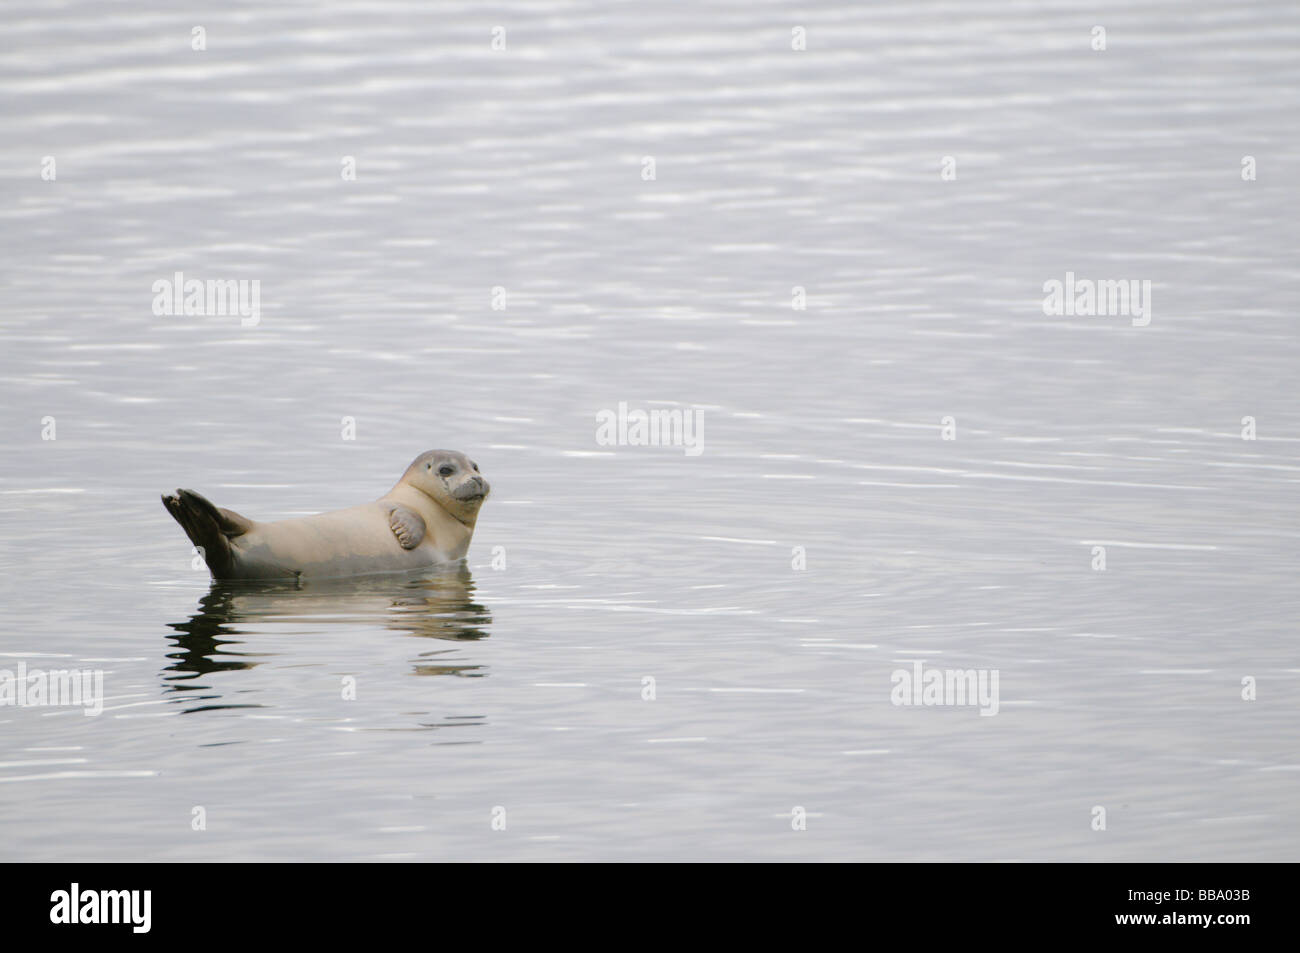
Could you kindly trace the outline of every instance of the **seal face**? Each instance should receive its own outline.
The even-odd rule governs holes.
[[[490,485],[481,475],[478,465],[465,455],[456,451],[432,450],[420,455],[408,468],[399,484],[406,483],[428,496],[451,515],[472,528],[476,520],[479,509],[490,491]]]
[[[217,506],[190,489],[163,496],[164,505],[203,554],[214,579],[273,579],[344,576],[415,569],[462,560],[468,548],[480,509],[491,490],[476,463],[458,451],[432,450],[417,456],[391,491],[371,503],[308,517],[262,523]]]

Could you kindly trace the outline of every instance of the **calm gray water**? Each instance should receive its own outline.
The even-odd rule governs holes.
[[[1300,663],[1296,640],[1300,239],[1300,11],[1291,3],[745,3],[688,4],[226,5],[199,13],[160,3],[6,6],[0,67],[0,207],[4,241],[0,311],[0,666],[102,670],[106,709],[0,706],[0,858],[11,860],[657,859],[1300,860]],[[493,483],[464,572],[255,591],[212,588],[157,496],[182,485],[259,520],[328,510],[380,496],[420,450],[465,450]],[[891,675],[914,663],[999,673],[1000,710],[892,705]],[[596,414],[619,404],[702,413],[704,450],[598,444]],[[187,278],[260,281],[260,322],[246,328],[237,314],[155,315],[153,285],[180,270]],[[1122,316],[1044,315],[1044,282],[1077,277],[1151,281],[1149,325]]]

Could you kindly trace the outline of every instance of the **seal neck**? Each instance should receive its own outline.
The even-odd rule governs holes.
[[[383,498],[390,501],[400,503],[417,512],[425,521],[427,531],[432,534],[440,549],[451,550],[460,545],[467,546],[474,529],[477,513],[468,521],[459,518],[447,510],[433,497],[409,483],[400,482]]]

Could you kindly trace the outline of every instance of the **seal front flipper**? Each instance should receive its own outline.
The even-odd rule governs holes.
[[[390,527],[403,549],[410,550],[415,548],[423,539],[426,533],[426,524],[421,516],[403,505],[394,505],[389,514],[389,523]]]
[[[192,542],[199,548],[215,578],[229,578],[234,568],[234,557],[229,539],[243,535],[253,527],[252,521],[230,510],[217,507],[204,497],[192,490],[178,489],[175,496],[163,495],[162,500],[166,508],[182,527]]]

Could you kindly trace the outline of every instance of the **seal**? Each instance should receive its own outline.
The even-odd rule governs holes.
[[[417,457],[390,491],[374,502],[312,516],[261,523],[215,505],[194,490],[178,489],[175,495],[162,495],[162,502],[203,555],[214,580],[284,580],[338,577],[409,570],[453,563],[464,558],[470,543],[480,508],[491,489],[476,464],[461,452],[433,449]]]

